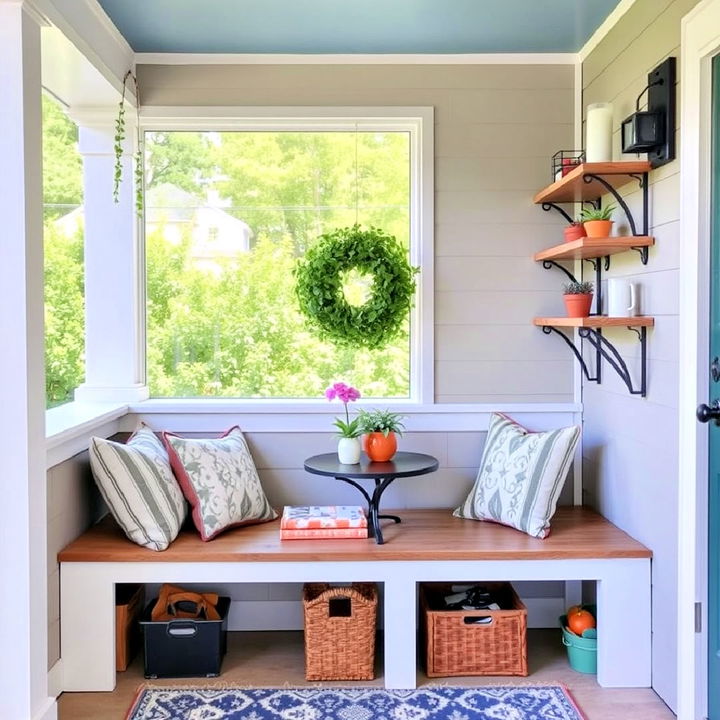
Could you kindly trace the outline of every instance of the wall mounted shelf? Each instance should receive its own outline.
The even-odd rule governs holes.
[[[608,192],[605,182],[615,189],[627,184],[635,176],[641,176],[649,172],[652,166],[646,161],[631,161],[624,162],[584,163],[579,165],[562,178],[541,190],[536,194],[533,200],[534,204],[552,203],[581,202],[587,200],[595,200]],[[602,176],[605,183],[599,181],[597,176]]]
[[[646,316],[624,317],[614,317],[591,315],[591,316],[580,318],[558,317],[536,317],[533,323],[537,326],[548,326],[570,328],[592,328],[615,327],[626,327],[630,328],[643,327],[650,327],[654,325],[654,318]]]
[[[595,259],[612,255],[641,247],[646,247],[654,245],[654,238],[650,236],[626,236],[622,237],[596,238],[583,238],[551,247],[538,252],[534,256],[534,261],[552,260]]]
[[[600,209],[602,195],[610,194],[625,213],[631,232],[631,236],[599,238],[583,238],[539,251],[533,257],[547,269],[557,268],[575,282],[575,276],[559,261],[582,260],[592,262],[595,270],[596,314],[585,318],[539,317],[533,320],[547,334],[556,333],[572,351],[588,381],[601,383],[601,363],[603,359],[617,372],[631,394],[645,397],[647,387],[647,328],[654,325],[653,317],[607,317],[599,314],[602,304],[602,271],[600,258],[604,258],[605,271],[609,269],[611,255],[632,250],[639,252],[643,266],[649,261],[649,247],[654,245],[654,238],[649,235],[648,174],[652,166],[646,161],[631,162],[583,163],[558,180],[537,193],[533,199],[545,211],[556,210],[570,223],[573,217],[558,204],[588,202]],[[603,327],[625,327],[637,333],[641,346],[641,379],[639,388],[634,387],[627,365],[615,346],[603,336]],[[636,179],[642,191],[642,227],[639,231],[628,205],[617,189]],[[591,375],[581,350],[563,329],[577,329],[580,338],[589,342],[596,352],[595,376]]]

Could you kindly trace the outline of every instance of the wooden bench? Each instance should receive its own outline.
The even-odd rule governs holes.
[[[414,688],[416,684],[416,584],[425,581],[535,581],[586,580],[597,581],[598,629],[598,684],[610,687],[648,687],[651,679],[650,578],[651,551],[587,507],[560,508],[553,520],[551,536],[540,541],[504,526],[457,519],[447,510],[399,510],[403,523],[384,526],[385,542],[336,540],[279,542],[279,521],[232,530],[205,544],[194,532],[184,531],[166,552],[156,553],[131,544],[110,519],[99,523],[59,553],[61,580],[61,647],[63,689],[67,691],[111,691],[115,685],[114,618],[114,587],[116,583],[256,583],[321,581],[332,582],[371,581],[384,584],[385,685],[389,688]]]

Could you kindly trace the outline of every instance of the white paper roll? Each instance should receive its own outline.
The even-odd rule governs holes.
[[[608,103],[596,103],[588,106],[586,117],[586,162],[608,162],[612,160],[612,105]]]

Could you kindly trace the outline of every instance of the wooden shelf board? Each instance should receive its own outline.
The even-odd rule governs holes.
[[[584,327],[592,328],[613,327],[650,327],[654,325],[654,318],[646,316],[624,317],[590,316],[582,318],[556,317],[538,317],[534,318],[534,325],[542,327],[547,326],[577,328]]]
[[[653,236],[625,236],[621,237],[597,238],[582,238],[570,242],[566,242],[540,251],[534,255],[534,261],[579,259],[588,258],[597,258],[624,252],[636,247],[652,246],[655,242]]]
[[[651,168],[650,163],[646,161],[632,161],[628,162],[584,163],[578,166],[564,177],[560,179],[538,192],[533,199],[536,204],[547,202],[561,203],[566,202],[577,202],[582,200],[595,199],[607,193],[607,189],[596,181],[585,183],[584,176],[590,174],[601,175],[607,182],[615,188],[621,187],[631,181],[630,175],[649,172]]]

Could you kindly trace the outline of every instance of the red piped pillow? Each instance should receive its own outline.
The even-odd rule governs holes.
[[[162,433],[174,473],[186,498],[192,507],[192,517],[203,541],[210,540],[223,531],[235,526],[265,522],[275,519],[277,515],[269,503],[260,482],[256,468],[243,434],[238,427],[233,427],[220,438],[210,439],[184,438],[168,432]]]

